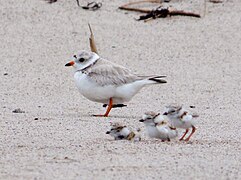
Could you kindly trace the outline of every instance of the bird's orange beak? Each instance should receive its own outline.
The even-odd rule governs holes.
[[[73,61],[68,62],[70,63],[65,64],[65,66],[72,66],[76,63]]]

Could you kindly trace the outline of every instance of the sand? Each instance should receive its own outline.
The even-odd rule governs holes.
[[[185,179],[241,179],[241,135],[240,131],[241,119],[241,0],[227,0],[219,4],[207,3],[205,16],[201,18],[181,17],[172,17],[151,21],[147,23],[134,21],[140,13],[120,11],[116,8],[128,1],[120,1],[102,0],[103,5],[100,10],[93,12],[80,9],[74,0],[60,0],[52,5],[40,0],[1,0],[0,5],[0,51],[1,57],[0,82],[0,133],[0,179]],[[88,100],[80,95],[74,83],[72,68],[68,68],[63,65],[71,59],[73,53],[81,49],[89,49],[88,38],[89,34],[88,23],[92,25],[100,55],[105,58],[128,67],[133,71],[142,74],[153,74],[166,75],[168,84],[146,87],[129,102],[127,108],[114,109],[108,118],[98,118],[90,116],[95,113],[104,113],[105,109],[99,104]],[[197,131],[188,143],[175,140],[163,143],[158,140],[148,138],[144,131],[144,126],[138,121],[144,112],[150,110],[162,112],[165,106],[174,102],[186,105],[195,105],[193,111],[199,114]],[[142,135],[143,141],[134,143],[127,141],[115,141],[105,133],[110,127],[110,122],[121,122],[134,129],[140,127],[143,131]],[[173,6],[182,9],[191,10],[204,15],[204,2],[196,0],[192,1],[172,1]],[[25,112],[19,113],[12,113],[17,108]],[[85,5],[87,0],[79,2]]]

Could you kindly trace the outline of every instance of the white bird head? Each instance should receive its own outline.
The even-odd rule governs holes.
[[[163,115],[170,116],[177,116],[180,112],[182,110],[182,106],[176,105],[168,105],[170,106],[166,106],[166,110],[163,114]]]
[[[145,114],[143,115],[141,120],[138,121],[142,122],[147,126],[155,126],[155,125],[160,123],[160,122],[164,120],[163,116],[159,113],[156,113],[152,111],[148,111],[150,112],[143,113]]]
[[[73,58],[75,58],[64,66],[73,66],[75,70],[75,71],[82,70],[87,67],[94,63],[100,58],[96,53],[83,50],[80,51],[76,54],[73,55]]]
[[[130,134],[130,130],[125,126],[118,124],[120,123],[115,123],[114,125],[113,123],[110,130],[106,132],[106,134],[110,134],[112,136],[117,140],[120,139],[124,139]]]

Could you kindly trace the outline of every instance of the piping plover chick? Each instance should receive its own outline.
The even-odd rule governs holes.
[[[111,129],[105,133],[108,134],[109,134],[114,137],[115,140],[124,140],[122,139],[133,141],[140,141],[141,139],[139,132],[138,131],[140,130],[137,130],[137,132],[132,131],[125,126],[122,125],[118,123],[115,123],[111,125]]]
[[[194,125],[195,123],[194,117],[195,118],[199,116],[197,115],[192,115],[181,106],[175,105],[171,105],[166,107],[167,109],[165,113],[162,115],[166,115],[169,119],[172,126],[172,127],[185,129],[186,130],[182,137],[178,140],[183,140],[186,135],[188,132],[190,128],[192,128],[192,132],[190,134],[185,140],[185,141],[189,141],[191,136],[193,135],[196,129]]]
[[[171,127],[168,123],[168,122],[165,118],[165,116],[164,116],[159,113],[157,113],[150,111],[151,112],[147,112],[143,115],[141,120],[139,120],[139,121],[144,123],[146,127],[147,133],[150,138],[157,138],[162,140],[163,141],[170,141],[170,139],[177,137],[178,133],[176,129]]]
[[[102,116],[107,117],[113,106],[114,105],[122,104],[131,100],[133,96],[139,92],[145,85],[167,83],[162,78],[166,76],[143,76],[137,75],[133,73],[128,69],[112,62],[99,57],[96,53],[83,50],[73,56],[74,60],[66,64],[65,66],[74,66],[74,78],[77,86],[81,94],[88,99],[92,101],[101,103],[109,105],[104,115],[94,115],[97,116]]]

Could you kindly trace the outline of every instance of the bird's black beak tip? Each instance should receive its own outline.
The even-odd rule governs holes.
[[[144,120],[142,119],[140,120],[138,121],[140,122],[144,122]]]
[[[110,131],[107,131],[106,134],[110,134]]]
[[[64,65],[67,66],[72,66],[76,63],[73,61],[71,61],[66,64]]]

